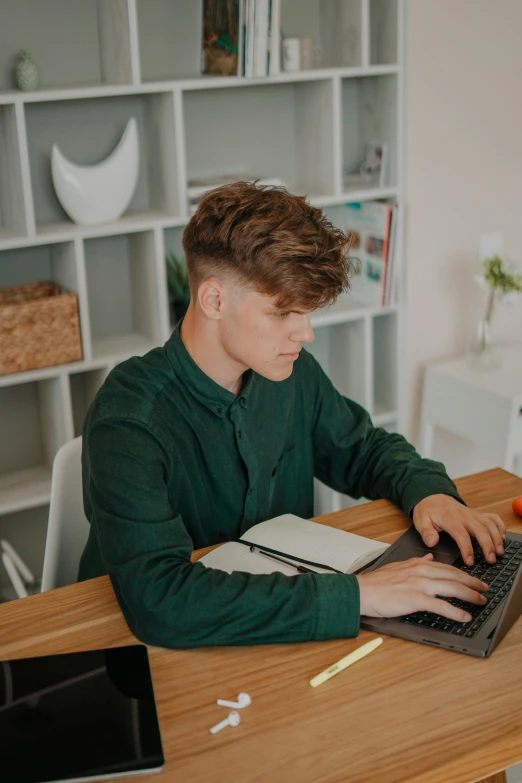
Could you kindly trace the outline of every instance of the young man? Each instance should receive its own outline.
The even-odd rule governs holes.
[[[119,364],[111,373],[89,411],[84,428],[83,459],[84,504],[92,528],[80,565],[80,580],[108,573],[125,617],[133,633],[146,643],[169,647],[299,641],[358,635],[361,614],[388,617],[426,609],[463,622],[465,613],[437,595],[483,604],[485,585],[458,569],[434,562],[431,554],[358,576],[341,574],[253,575],[241,572],[227,574],[190,561],[192,550],[236,538],[258,522],[289,511],[306,518],[313,516],[313,476],[351,497],[388,498],[408,515],[429,547],[444,529],[457,541],[465,558],[472,558],[471,537],[476,537],[491,561],[501,552],[505,527],[498,516],[469,510],[440,463],[421,458],[403,437],[374,427],[365,409],[340,395],[304,346],[313,340],[309,312],[329,303],[350,286],[349,238],[330,224],[320,211],[285,190],[238,183],[207,193],[185,230],[183,240],[192,294],[189,310],[164,347]]]

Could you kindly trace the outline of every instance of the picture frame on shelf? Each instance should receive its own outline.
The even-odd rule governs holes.
[[[387,144],[384,142],[371,140],[366,143],[365,159],[361,167],[361,174],[369,175],[373,183],[381,187],[386,187]]]
[[[352,172],[345,172],[345,183],[347,187],[385,187],[387,183],[387,146],[386,142],[370,140],[366,144],[365,158],[361,164],[358,171]]]

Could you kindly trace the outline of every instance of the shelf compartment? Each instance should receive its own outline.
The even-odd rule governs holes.
[[[41,507],[11,512],[0,517],[0,538],[5,539],[12,545],[37,579],[41,579],[47,532],[47,526],[50,506],[41,504]],[[0,561],[0,601],[10,601],[18,598],[3,566]],[[34,588],[27,588],[30,595]]]
[[[305,346],[306,350],[314,356],[340,393],[367,408],[368,404],[367,374],[365,370],[366,364],[366,342],[367,338],[366,319],[360,319],[330,326],[316,330],[314,342]]]
[[[138,35],[142,82],[169,80],[190,77],[200,76],[201,55],[202,21],[203,17],[202,0],[137,0]]]
[[[313,312],[311,316],[311,324],[314,329],[352,321],[359,320],[368,314],[374,313],[380,310],[380,307],[369,306],[349,293],[340,295],[334,304],[328,307],[321,308]]]
[[[21,155],[16,116],[16,106],[8,104],[0,107],[0,242],[13,237],[27,235],[27,226],[23,192],[22,177]]]
[[[198,77],[201,71],[202,0],[137,0],[138,32],[142,80],[145,82]],[[346,67],[361,66],[361,0],[281,0],[281,29],[286,37],[308,37],[321,47],[323,54],[317,68]]]
[[[84,357],[88,355],[87,339],[84,319],[85,313],[82,307],[82,295],[78,263],[73,242],[66,242],[43,245],[35,245],[9,250],[0,251],[0,288],[26,284],[46,280],[51,280],[77,295],[80,315],[80,324],[82,336],[82,349]]]
[[[387,146],[387,161],[384,187],[397,187],[397,154],[398,124],[397,101],[397,75],[380,75],[342,79],[342,128],[343,172],[344,190],[348,195],[350,191],[367,187],[359,184],[353,186],[346,182],[346,173],[358,173],[361,163],[365,160],[366,144],[371,141],[385,142]]]
[[[103,384],[110,370],[107,366],[99,369],[84,372],[72,373],[69,378],[72,407],[74,433],[74,437],[82,435],[83,424],[88,410],[95,397],[97,392]]]
[[[350,291],[348,295],[341,296],[334,307],[334,312],[342,308],[343,302],[351,301],[350,309],[365,308],[369,311],[376,312],[387,311],[392,308],[381,306],[382,280],[372,280],[368,277],[366,265],[362,263],[367,256],[359,249],[351,249],[350,256],[354,262],[355,268],[350,277]],[[354,217],[359,213],[346,203],[325,207],[323,211],[330,221],[345,233],[358,227],[354,221]],[[389,199],[391,204],[395,199]]]
[[[361,11],[361,0],[281,0],[281,31],[285,38],[296,37],[312,38],[314,45],[321,46],[322,56],[316,68],[356,67],[361,65],[362,18]]]
[[[110,98],[98,98],[25,104],[30,169],[37,231],[46,233],[80,228],[70,219],[60,205],[52,184],[51,169],[51,152],[54,142],[68,159],[80,165],[93,165],[105,159],[118,144],[131,117],[136,117],[139,138],[140,158],[138,181],[130,204],[120,220],[131,217],[138,221],[161,216],[167,218],[179,215],[177,189],[176,138],[174,124],[174,100],[172,92],[128,95]],[[93,227],[83,227],[87,234]]]
[[[183,93],[187,166],[188,179],[225,174],[237,175],[238,179],[245,175],[260,177],[279,177],[284,181],[289,190],[300,195],[314,196],[334,193],[333,170],[333,91],[331,79],[306,82],[254,85],[216,90],[201,90]]]
[[[132,84],[132,76],[128,8],[127,0],[37,0],[2,0],[2,14],[9,24],[0,25],[0,90],[15,89],[14,68],[18,51],[22,47],[30,51],[34,63],[39,67],[42,89],[62,87],[109,84]]]
[[[92,338],[92,354],[94,359],[141,354],[162,343],[165,337],[165,331],[158,302],[161,295],[158,289],[157,258],[157,248],[152,231],[88,239],[84,243],[87,294]]]
[[[369,12],[370,16],[370,65],[382,65],[397,64],[398,60],[398,0],[370,0]]]
[[[0,476],[0,515],[31,507],[36,507],[47,504],[50,500],[51,478],[51,469],[43,465],[8,473]]]
[[[168,253],[172,252],[180,262],[185,262],[185,256],[182,244],[182,239],[185,226],[180,227],[171,227],[164,230],[163,235],[165,263],[165,279],[167,274],[166,267],[166,257]],[[167,285],[167,294],[169,318],[170,330],[172,331],[178,321],[181,317],[179,313],[174,311],[174,308],[170,301],[170,297]]]
[[[58,448],[73,436],[68,421],[69,400],[64,378],[57,376],[47,379],[30,383],[10,385],[0,388],[0,430],[2,434],[0,450],[0,514],[41,505],[49,501],[52,463]]]
[[[373,404],[372,409],[373,415],[378,417],[385,416],[397,410],[398,401],[397,396],[397,363],[398,359],[397,332],[397,316],[394,312],[389,314],[376,315],[373,319]]]

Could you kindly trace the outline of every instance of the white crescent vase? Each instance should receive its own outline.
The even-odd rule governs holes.
[[[129,120],[123,135],[116,148],[105,160],[93,165],[78,165],[68,160],[55,143],[52,148],[51,162],[52,180],[58,198],[64,210],[74,222],[80,225],[92,225],[110,222],[119,218],[124,212],[131,200],[137,183],[139,164],[139,151],[137,127],[136,121],[134,117]]]

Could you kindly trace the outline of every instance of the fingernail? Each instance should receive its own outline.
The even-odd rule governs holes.
[[[469,565],[473,565],[473,556],[468,556],[466,560]]]
[[[426,540],[426,544],[429,546],[431,546],[435,544],[437,539],[438,538],[434,535],[430,535]]]
[[[497,549],[497,553],[500,555],[504,554],[504,548],[501,546],[500,545]]]
[[[470,622],[472,619],[471,615],[467,614],[464,615],[465,622]]]
[[[488,556],[488,560],[491,562],[496,562],[496,557],[494,553],[490,553]]]
[[[485,589],[489,589],[489,585],[487,583],[483,582],[482,581],[482,585]]]

